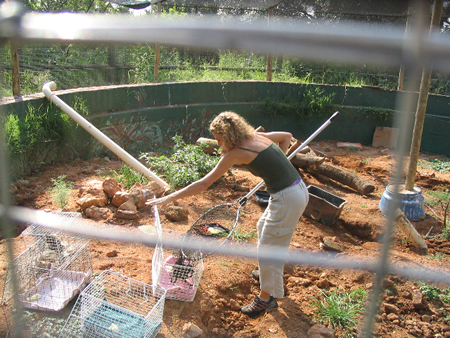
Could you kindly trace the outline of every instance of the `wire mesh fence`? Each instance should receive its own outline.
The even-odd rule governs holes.
[[[72,317],[74,327],[70,329],[70,320],[67,325],[68,331],[98,335],[107,332],[112,336],[120,334],[120,327],[110,319],[118,313],[128,318],[138,312],[146,321],[152,312],[158,315],[150,324],[141,325],[150,337],[159,330],[162,316],[162,308],[153,311],[153,307],[161,306],[163,297],[162,292],[158,294],[159,299],[155,299],[154,286],[130,286],[135,282],[125,276],[118,276],[108,272],[104,276],[120,279],[108,283],[106,290],[101,278],[96,280],[99,284],[84,290],[75,307]],[[311,265],[358,269],[370,271],[375,274],[375,286],[373,290],[365,319],[362,337],[370,337],[374,320],[379,306],[378,302],[381,291],[383,278],[390,273],[396,274],[409,278],[449,283],[449,272],[433,271],[422,267],[390,264],[389,257],[393,221],[387,221],[384,239],[377,262],[347,260],[343,257],[331,258],[323,255],[304,252],[287,256],[276,252],[266,253],[270,259],[287,260],[294,263]],[[396,44],[391,45],[390,37],[376,31],[379,44],[375,48],[378,55],[387,56],[384,60],[394,70],[402,61],[420,71],[425,64],[434,62],[439,69],[446,69],[445,57],[449,52],[448,41],[433,49],[433,38],[416,40],[397,36]],[[328,41],[313,40],[316,46],[323,49],[315,49],[310,53],[318,55],[323,51],[327,52],[320,57],[327,58],[332,62],[341,61],[345,55],[333,55],[333,48],[354,54],[353,60],[363,60],[365,56],[364,50],[364,41],[358,39],[351,48],[338,42],[336,46],[329,46]],[[106,234],[79,223],[77,225],[71,224],[66,230],[85,235],[114,240],[126,240],[140,242],[155,246],[157,242],[143,239],[138,236],[111,232]],[[33,212],[26,212],[9,207],[7,196],[3,195],[0,213],[3,225],[10,226],[10,220],[31,224],[38,215]],[[289,42],[276,40],[279,36],[270,36],[264,42],[269,48],[290,51],[286,54],[295,54]],[[218,38],[225,37],[248,52],[245,47],[236,43],[241,36],[236,36],[236,32],[215,31],[214,37],[226,48],[230,48],[227,42]],[[217,253],[256,258],[255,251],[242,249],[237,250],[224,246]],[[414,96],[406,95],[399,102],[399,110],[410,112],[414,106]],[[399,159],[394,175],[398,180],[402,167],[403,155],[407,146],[407,140],[403,140],[403,145],[399,150]],[[107,318],[96,313],[96,309],[103,305],[107,306],[112,315]],[[30,246],[27,250],[48,246],[48,242],[43,237]],[[5,171],[1,171],[2,192],[7,191],[8,176]],[[146,26],[137,24],[133,29],[141,27],[150,43],[155,41]],[[97,35],[91,38],[99,43],[114,40],[111,36],[105,37]],[[342,33],[339,37],[347,40],[351,37],[347,30],[336,28],[337,33]],[[201,47],[203,43],[192,37],[184,42]],[[34,275],[52,274],[52,270],[41,272],[44,268],[36,267]],[[160,38],[168,43],[173,42],[170,38],[172,33],[168,33]],[[134,30],[121,30],[122,37],[129,37]],[[239,27],[243,40],[248,38],[245,28]],[[370,62],[377,66],[383,63],[376,57]],[[185,27],[181,24],[174,29],[176,33],[183,31]],[[197,27],[200,32],[211,34],[208,28]],[[413,51],[412,57],[405,58],[404,50]],[[47,219],[46,224],[58,228],[59,225]],[[28,22],[24,34],[34,26]],[[281,36],[290,37],[289,31],[282,31]],[[411,78],[420,79],[420,72],[416,72]],[[177,242],[168,240],[168,245],[177,246]],[[427,55],[423,55],[426,43],[429,47]],[[28,266],[31,259],[31,255],[22,266]],[[101,26],[109,21],[100,20],[97,24]],[[49,36],[57,40],[53,32],[48,31]],[[329,39],[338,39],[329,32]],[[401,126],[403,121],[398,119],[397,125]],[[364,39],[371,40],[368,32]],[[197,243],[191,243],[193,250]],[[292,45],[299,42],[290,40]],[[151,308],[142,305],[151,304]],[[109,29],[116,24],[112,22]],[[113,307],[106,303],[114,303]],[[420,35],[426,35],[422,30]],[[404,46],[398,43],[404,41]],[[69,267],[70,263],[63,266]],[[53,242],[53,246],[59,246]],[[139,290],[136,294],[133,290]],[[296,53],[302,54],[301,50]]]

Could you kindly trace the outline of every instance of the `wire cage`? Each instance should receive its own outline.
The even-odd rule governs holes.
[[[204,269],[203,260],[201,259],[193,263],[186,260],[180,249],[168,249],[164,250],[163,244],[159,241],[155,248],[152,260],[152,278],[153,284],[157,285],[163,288],[167,291],[165,298],[189,302],[194,300]],[[167,237],[181,242],[185,234],[181,232],[166,229],[162,229],[161,233],[157,235]]]
[[[82,243],[73,243],[70,252],[53,246],[53,242],[48,243],[43,237],[34,243],[18,256],[9,264],[3,292],[3,303],[7,304],[17,292],[18,299],[25,308],[37,310],[58,311],[65,307],[90,281],[92,273],[91,259],[87,239]],[[14,289],[13,281],[17,287]]]
[[[115,337],[146,338],[155,337],[162,327],[162,322],[166,291],[158,286],[146,284],[120,274],[111,270],[106,270],[93,280],[80,294],[61,332],[59,337],[77,337]]]
[[[40,238],[46,238],[47,241],[52,241],[52,236],[57,236],[62,231],[56,229],[45,227],[39,224],[33,223],[26,228],[22,233],[23,240],[26,248],[30,246]],[[72,224],[76,219],[81,217],[83,215],[78,212],[55,212],[51,211],[50,214],[58,216],[58,220],[60,220],[61,225],[66,226]],[[78,238],[82,236],[76,235],[71,235]],[[54,241],[54,245],[58,245],[55,239]]]

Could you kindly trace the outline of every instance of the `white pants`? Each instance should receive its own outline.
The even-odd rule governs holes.
[[[300,182],[270,196],[269,203],[264,213],[257,223],[258,241],[258,253],[262,253],[267,254],[273,248],[280,250],[284,253],[288,252],[290,242],[296,227],[309,201],[309,195],[305,182],[301,181]],[[258,258],[260,277],[260,288],[275,298],[282,298],[284,294],[283,271],[284,273],[284,262],[275,261]]]

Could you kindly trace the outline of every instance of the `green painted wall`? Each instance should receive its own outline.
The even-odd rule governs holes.
[[[295,83],[257,82],[253,81],[237,82],[209,82],[171,83],[85,88],[68,91],[55,91],[59,98],[73,107],[78,100],[84,102],[89,114],[87,118],[99,129],[133,155],[152,150],[156,146],[167,143],[175,134],[182,134],[186,142],[193,142],[200,137],[211,137],[208,130],[210,120],[219,113],[225,110],[231,110],[241,114],[254,126],[262,126],[267,130],[286,130],[292,132],[296,138],[305,139],[317,129],[331,114],[310,119],[281,114],[275,115],[268,111],[265,103],[290,101],[300,98],[308,90],[319,88],[325,95],[334,94],[333,101],[340,113],[339,117],[316,138],[350,142],[358,142],[369,146],[372,142],[373,134],[377,126],[391,126],[397,102],[403,93],[369,87],[355,88],[327,85],[310,85]],[[42,143],[28,153],[40,152],[39,162],[26,154],[13,154],[11,159],[13,176],[18,177],[28,174],[43,164],[79,157],[94,155],[112,154],[84,130],[77,130],[76,143],[55,148],[54,143]],[[422,151],[450,156],[450,97],[434,95],[430,95],[422,140]],[[0,106],[2,114],[11,114],[24,115],[31,105],[37,109],[43,109],[51,104],[43,95],[17,102],[5,102]],[[402,127],[410,135],[412,127],[410,124]],[[48,151],[50,144],[53,150]]]

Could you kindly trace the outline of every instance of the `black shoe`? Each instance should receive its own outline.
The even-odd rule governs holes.
[[[249,304],[241,308],[241,312],[249,316],[255,316],[267,310],[267,309],[276,308],[278,307],[278,304],[276,300],[271,295],[267,301],[263,301],[260,297],[256,296],[253,301]]]
[[[253,270],[251,274],[252,278],[259,282],[260,278],[260,274],[259,270]]]

